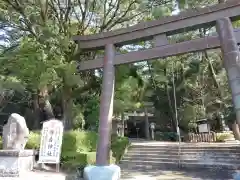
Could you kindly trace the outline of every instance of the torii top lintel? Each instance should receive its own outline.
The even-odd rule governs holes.
[[[155,36],[160,34],[164,34],[169,35],[195,29],[205,25],[210,25],[215,24],[216,20],[224,17],[228,17],[234,20],[240,18],[240,0],[230,0],[226,2],[203,8],[197,8],[186,11],[174,16],[170,16],[166,17],[160,19],[147,22],[140,23],[136,25],[126,28],[124,28],[113,31],[90,35],[80,36],[77,35],[72,38],[79,44],[79,48],[89,50],[103,49],[106,44],[114,44],[117,46],[123,45],[136,42],[142,40],[147,40],[151,39]]]

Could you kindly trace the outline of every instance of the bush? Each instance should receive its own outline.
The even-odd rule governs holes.
[[[65,169],[73,169],[77,167],[85,167],[86,165],[90,165],[95,164],[96,160],[96,152],[73,152],[66,157],[62,159],[62,164]]]
[[[234,136],[232,132],[220,132],[222,133],[217,133],[216,137],[216,141],[219,142],[223,142],[227,139],[234,138]]]
[[[28,141],[26,145],[26,149],[34,149],[38,150],[40,147],[40,143],[41,137],[40,132],[30,132]]]
[[[113,156],[116,160],[116,162],[119,162],[124,154],[126,150],[130,145],[129,139],[126,137],[119,137],[115,135],[113,135],[112,138],[111,147],[113,154]]]
[[[61,155],[64,157],[69,156],[70,153],[75,152],[87,152],[96,151],[97,135],[95,132],[83,131],[67,131],[69,132],[64,132],[63,136],[62,149]],[[26,149],[35,149],[39,150],[40,146],[40,142],[41,136],[40,132],[30,132],[29,139],[26,146]]]
[[[155,138],[156,140],[165,141],[177,141],[178,137],[178,134],[175,132],[156,132]]]
[[[74,152],[89,152],[96,151],[97,135],[95,132],[85,131],[67,131],[69,132],[65,132],[63,136],[62,153],[62,157],[65,157],[69,155],[69,153]]]
[[[85,152],[75,153],[74,152],[70,155],[72,156],[68,156],[67,159],[62,160],[62,167],[63,169],[68,171],[72,171],[76,172],[77,169],[81,176],[83,175],[83,171],[86,166],[88,165],[92,165],[96,164],[96,152]],[[115,157],[114,159],[111,155],[110,162],[111,163],[115,163]],[[111,152],[110,154],[112,154]]]
[[[98,136],[97,133],[88,131],[67,131],[69,132],[64,132],[62,145],[61,158],[61,163],[65,168],[70,169],[78,167],[84,167],[89,164],[95,164],[96,160],[96,148],[97,140]],[[130,144],[128,138],[115,136],[113,134],[112,138],[111,149],[111,163],[118,162],[120,161],[126,149]],[[26,149],[34,149],[39,150],[40,146],[40,143],[41,135],[39,131],[37,132],[30,132],[29,139],[26,146]],[[0,141],[0,146],[2,145],[2,141]]]

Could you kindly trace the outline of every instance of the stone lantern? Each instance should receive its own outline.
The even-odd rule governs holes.
[[[151,139],[154,140],[155,138],[155,131],[154,133],[155,127],[155,123],[153,122],[150,123],[151,135]]]

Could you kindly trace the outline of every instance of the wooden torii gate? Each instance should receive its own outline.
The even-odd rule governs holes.
[[[105,50],[105,58],[99,57],[93,60],[84,61],[79,63],[79,70],[86,70],[99,68],[103,68],[103,79],[101,96],[100,109],[99,139],[97,149],[97,165],[108,165],[109,149],[110,133],[113,109],[114,89],[115,74],[114,67],[116,65],[136,62],[158,58],[162,58],[171,56],[217,48],[221,47],[224,59],[224,65],[227,71],[229,83],[232,93],[233,102],[236,112],[237,120],[240,120],[240,56],[238,48],[238,44],[240,43],[240,29],[233,29],[231,21],[238,20],[240,19],[240,0],[229,0],[227,2],[204,8],[199,8],[186,11],[175,16],[165,17],[161,19],[137,24],[137,25],[127,28],[119,29],[114,31],[91,35],[81,36],[74,36],[73,39],[79,45],[79,49],[89,51],[95,51],[101,49]],[[212,26],[216,26],[218,35],[206,37],[178,43],[170,44],[167,39],[167,36],[196,29],[203,27],[209,27]],[[155,45],[154,48],[121,54],[116,54],[115,47],[146,40],[153,40]]]

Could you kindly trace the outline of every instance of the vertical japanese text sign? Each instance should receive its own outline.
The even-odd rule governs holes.
[[[53,119],[43,123],[43,126],[41,134],[41,139],[39,157],[39,163],[51,163],[56,164],[60,162],[61,147],[62,143],[63,129],[63,124],[62,122],[58,120]]]

